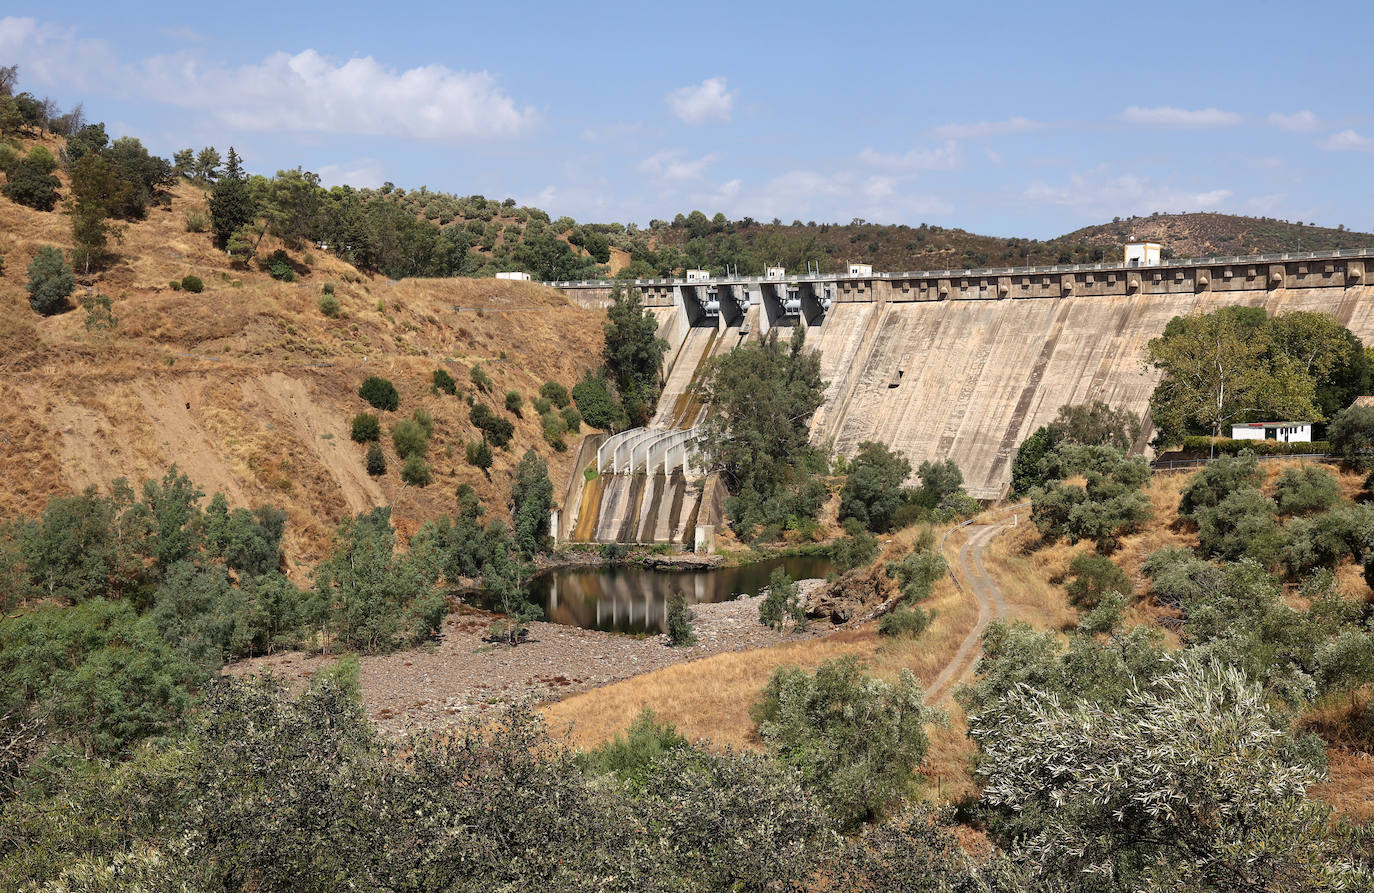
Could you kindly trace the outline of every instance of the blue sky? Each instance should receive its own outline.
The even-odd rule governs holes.
[[[737,218],[937,224],[997,235],[1047,237],[1114,217],[1155,211],[1218,210],[1374,230],[1374,111],[1368,102],[1374,78],[1374,5],[1339,1],[1305,9],[1292,3],[1095,3],[787,4],[473,3],[352,4],[17,3],[0,16],[0,64],[20,63],[22,89],[84,106],[88,115],[166,155],[183,146],[235,145],[255,173],[303,165],[333,183],[419,187],[516,200],[581,220],[646,222],[695,209]]]

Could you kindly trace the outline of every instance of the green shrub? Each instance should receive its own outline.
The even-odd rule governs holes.
[[[627,424],[622,405],[612,394],[605,379],[596,377],[589,371],[584,377],[572,390],[572,397],[585,423],[594,428],[607,431],[613,431],[623,427]]]
[[[541,397],[549,401],[560,409],[567,406],[569,402],[570,396],[567,388],[557,382],[549,381],[541,385],[540,392]]]
[[[484,433],[486,437],[493,446],[503,448],[508,445],[514,434],[514,425],[510,420],[496,415],[483,403],[474,403],[470,409],[470,419],[475,426]]]
[[[321,296],[317,304],[318,308],[323,315],[330,318],[338,318],[341,313],[341,306],[338,300],[331,294],[326,294]]]
[[[359,396],[375,408],[387,411],[395,411],[399,405],[399,396],[395,387],[389,380],[378,376],[370,376],[360,385]]]
[[[1285,515],[1300,515],[1324,511],[1334,506],[1340,497],[1340,485],[1335,475],[1318,465],[1305,465],[1300,468],[1292,467],[1285,469],[1280,475],[1276,483],[1275,498],[1280,512]]]
[[[1258,488],[1264,477],[1254,453],[1248,451],[1235,457],[1224,457],[1208,464],[1190,478],[1181,495],[1179,514],[1186,517],[1193,517],[1199,509],[1214,507],[1229,495],[1243,488]]]
[[[822,663],[812,675],[794,666],[776,670],[751,712],[770,754],[790,765],[800,776],[804,785],[819,797],[844,829],[885,816],[916,790],[919,781],[918,770],[930,746],[924,726],[939,715],[923,705],[923,693],[912,672],[903,668],[894,684],[864,675],[852,656]]]
[[[911,465],[904,457],[880,443],[868,441],[860,443],[857,455],[849,463],[848,474],[840,496],[839,519],[854,518],[873,532],[885,532],[890,529],[895,515],[904,498],[904,483],[911,473]],[[940,501],[937,496],[931,501],[932,505]]]
[[[0,189],[3,194],[17,203],[43,212],[52,211],[57,203],[60,180],[54,174],[58,166],[57,159],[43,146],[36,146],[23,158],[10,163],[6,172],[6,182]]]
[[[896,580],[902,596],[911,601],[919,601],[929,597],[936,582],[948,572],[948,566],[942,555],[930,548],[916,548],[900,561],[889,561],[885,568],[886,572]]]
[[[434,422],[431,413],[426,409],[422,407],[416,409],[411,413],[411,418],[424,432],[426,438],[432,438],[434,431]]]
[[[27,290],[31,309],[45,316],[50,316],[69,308],[67,299],[75,287],[74,273],[65,260],[60,250],[51,246],[43,246],[38,251],[28,268]]]
[[[1328,435],[1330,439],[1330,451],[1340,455],[1346,463],[1361,470],[1368,470],[1374,455],[1374,407],[1358,405],[1352,405],[1343,410],[1334,417],[1328,427]]]
[[[470,372],[470,380],[477,389],[483,393],[490,393],[493,387],[493,383],[491,379],[484,369],[479,365],[474,365]]]
[[[917,606],[899,605],[896,609],[884,616],[880,622],[878,631],[880,635],[891,637],[910,638],[919,637],[928,627],[934,618],[934,613]]]
[[[417,456],[423,459],[428,449],[429,439],[423,427],[413,419],[404,419],[392,426],[391,435],[394,449],[400,458],[407,459]]]
[[[181,285],[184,290],[193,293],[202,293],[204,286],[202,280],[197,276],[193,274],[187,274],[181,281]]]
[[[1130,579],[1123,570],[1108,558],[1094,553],[1078,554],[1072,561],[1069,570],[1075,578],[1066,587],[1070,602],[1081,610],[1093,610],[1111,593],[1129,596],[1133,589]]]
[[[365,460],[365,467],[368,474],[374,476],[385,474],[387,470],[387,462],[383,451],[378,442],[374,441],[369,444]]]
[[[294,282],[296,278],[295,272],[288,256],[284,250],[278,249],[263,262],[263,267],[273,279],[285,282]]]
[[[200,211],[189,211],[185,217],[185,228],[187,232],[196,233],[203,233],[209,231],[211,222],[207,214]]]
[[[181,291],[182,289],[181,280],[171,280],[169,283],[169,287],[174,291]]]
[[[1284,531],[1275,518],[1276,504],[1256,489],[1247,487],[1233,492],[1214,507],[1200,508],[1193,514],[1199,529],[1199,546],[1204,553],[1231,560],[1248,557],[1271,569],[1278,563],[1285,541]]]
[[[524,401],[522,395],[516,390],[509,390],[505,396],[505,406],[507,410],[519,417],[521,416]]]
[[[421,454],[413,453],[407,457],[402,469],[401,476],[404,483],[411,486],[422,487],[428,486],[432,481],[432,475],[430,467]]]
[[[697,639],[692,626],[693,613],[687,602],[685,594],[679,591],[674,591],[669,597],[667,603],[667,621],[669,642],[672,647],[688,646],[696,643]]]
[[[593,775],[614,775],[622,781],[647,780],[655,762],[668,752],[688,747],[688,742],[669,721],[660,723],[651,709],[646,706],[624,732],[586,753],[581,761],[585,770]]]
[[[567,425],[561,414],[551,411],[542,417],[542,428],[544,439],[557,450],[561,452],[567,448],[563,437],[567,432]]]
[[[569,405],[563,408],[561,413],[568,431],[572,433],[579,433],[582,421],[582,417],[576,407]]]
[[[457,391],[456,381],[448,372],[442,369],[436,369],[433,373],[433,386],[440,392],[450,395],[456,395]]]
[[[356,414],[352,422],[350,437],[353,441],[361,443],[379,440],[381,428],[379,419],[374,415],[365,412]]]
[[[856,525],[859,529],[851,535],[836,540],[831,550],[832,560],[835,572],[841,574],[853,569],[867,565],[878,555],[879,545],[875,536],[862,528],[862,525]]]
[[[759,606],[759,619],[761,624],[777,631],[782,631],[789,620],[796,630],[804,629],[807,623],[807,616],[800,600],[799,587],[782,568],[775,568],[770,576],[767,594]]]
[[[322,288],[322,293],[328,295],[333,295],[335,292],[335,287],[334,283],[325,283]]]
[[[465,447],[466,459],[468,463],[485,471],[491,467],[493,460],[493,455],[490,447],[485,439],[467,443]]]
[[[1269,440],[1255,440],[1220,438],[1214,442],[1215,453],[1222,455],[1235,455],[1248,450],[1258,455],[1302,455],[1329,454],[1335,451],[1331,442],[1325,441],[1301,442],[1284,442]],[[1185,438],[1183,447],[1184,451],[1208,453],[1213,441],[1207,436],[1190,436]]]
[[[532,404],[537,414],[542,416],[551,411],[553,407],[550,401],[547,398],[541,397],[533,399]]]

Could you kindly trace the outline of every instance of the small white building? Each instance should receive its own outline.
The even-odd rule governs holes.
[[[1155,266],[1160,264],[1162,248],[1160,243],[1150,242],[1130,242],[1125,244],[1124,262],[1127,267]]]
[[[765,276],[766,280],[781,280],[785,278],[785,268],[781,266],[767,266]]]
[[[1246,423],[1232,425],[1231,432],[1232,439],[1241,440],[1274,440],[1279,442],[1292,443],[1301,442],[1306,443],[1312,441],[1312,423],[1289,421],[1271,422]]]
[[[685,272],[686,281],[691,282],[710,281],[711,275],[708,270],[696,269],[687,269]]]
[[[495,278],[504,280],[525,281],[530,281],[531,277],[530,273],[510,271],[512,272],[497,272]]]
[[[873,274],[873,269],[871,264],[854,263],[848,263],[848,275],[851,277],[871,277]]]

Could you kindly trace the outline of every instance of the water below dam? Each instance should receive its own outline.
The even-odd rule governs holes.
[[[684,592],[689,604],[711,603],[732,599],[740,595],[756,595],[765,588],[774,569],[780,567],[794,580],[826,577],[833,565],[828,557],[790,556],[707,570],[679,571],[651,570],[638,565],[560,568],[537,575],[530,582],[530,599],[544,606],[548,621],[597,630],[631,633],[666,632],[667,597],[675,592]]]

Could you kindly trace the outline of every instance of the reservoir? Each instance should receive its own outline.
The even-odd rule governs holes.
[[[600,567],[575,567],[556,569],[535,576],[530,582],[530,599],[545,607],[545,620],[584,628],[631,633],[666,632],[667,598],[674,592],[684,592],[690,605],[730,600],[741,595],[756,595],[766,587],[772,571],[780,567],[794,580],[825,577],[833,567],[828,557],[808,556],[789,556],[762,560],[743,565],[691,571],[650,570],[639,565],[611,565]]]

